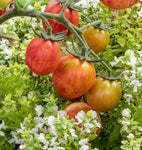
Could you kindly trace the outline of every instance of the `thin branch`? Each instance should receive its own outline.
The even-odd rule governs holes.
[[[0,33],[0,38],[6,39],[11,43],[15,41],[15,39],[13,37],[1,34]]]

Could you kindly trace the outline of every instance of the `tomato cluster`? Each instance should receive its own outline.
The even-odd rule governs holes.
[[[101,125],[101,119],[98,112],[105,112],[110,110],[117,106],[121,98],[121,94],[122,92],[120,87],[117,81],[111,81],[104,79],[100,77],[96,77],[96,71],[94,65],[90,62],[82,60],[78,57],[68,54],[61,56],[60,51],[60,47],[58,43],[54,41],[50,40],[45,40],[40,37],[35,37],[29,44],[27,48],[26,55],[26,63],[30,70],[35,73],[39,75],[46,75],[52,72],[52,79],[54,87],[57,92],[60,96],[66,100],[75,101],[79,102],[74,102],[66,106],[64,110],[66,111],[70,119],[75,118],[78,112],[83,111],[86,113],[90,110],[93,110],[97,112],[97,120]],[[95,52],[100,52],[105,49],[109,42],[109,32],[105,31],[95,28],[91,26],[83,32],[84,39],[85,39],[89,47],[93,46],[92,49]],[[71,33],[69,29],[63,25],[56,21],[48,19],[49,23],[52,28],[52,33],[58,33],[67,30],[66,36],[69,36]],[[79,14],[69,8],[66,8],[64,15],[69,22],[76,26],[78,25],[79,21]],[[57,14],[61,12],[63,6],[59,2],[53,1],[46,7],[45,12]],[[87,103],[79,101],[84,94],[86,98]],[[94,134],[99,134],[101,127],[91,133]],[[47,26],[43,20],[43,26],[46,30]]]

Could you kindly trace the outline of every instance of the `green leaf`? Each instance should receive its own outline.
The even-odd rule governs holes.
[[[126,42],[127,41],[123,38],[122,37],[118,38],[117,42],[119,43],[121,47],[125,47],[124,46]]]
[[[138,106],[140,107],[136,107],[136,112],[134,114],[134,119],[138,122],[141,127],[142,127],[142,117],[140,117],[142,113],[142,106]]]

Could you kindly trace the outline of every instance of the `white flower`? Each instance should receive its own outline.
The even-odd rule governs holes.
[[[85,145],[81,146],[82,147],[78,150],[89,150],[89,146],[88,145]]]
[[[127,121],[122,120],[122,124],[125,125],[130,125],[130,123],[131,122]]]
[[[60,110],[60,112],[59,110],[57,114],[58,118],[61,116],[66,116],[67,114],[64,110]]]
[[[31,128],[30,133],[35,135],[35,137],[38,133],[38,128],[36,127],[32,129]]]
[[[2,119],[2,123],[0,125],[0,131],[2,129],[6,129],[8,127],[4,125],[6,124],[5,123]]]
[[[39,117],[42,113],[42,106],[41,105],[37,105],[35,108],[37,114]]]
[[[110,62],[111,67],[112,66],[116,66],[114,65],[118,64],[119,60],[115,55],[114,59],[115,61],[114,62]]]
[[[130,139],[134,138],[134,136],[131,132],[127,137]]]
[[[138,17],[138,19],[142,17],[142,7],[140,11],[137,11]],[[141,1],[142,1],[142,0],[141,0]]]
[[[49,116],[48,119],[48,121],[47,121],[50,126],[54,125],[54,121],[55,117],[53,116]]]
[[[90,127],[91,128],[95,127],[94,126],[93,124],[89,123],[84,123],[85,130],[87,133],[91,133]]]
[[[94,120],[96,118],[98,118],[96,111],[92,110],[87,111],[90,112],[91,112],[93,116]]]
[[[70,133],[71,133],[72,137],[77,137],[76,133],[75,135],[75,130],[73,129],[69,129]]]
[[[58,146],[59,144],[57,141],[56,143],[57,137],[58,136],[54,137],[50,140],[51,142],[51,144],[49,145],[54,146]]]
[[[130,102],[133,96],[130,94],[124,94],[124,96],[126,99],[126,100],[130,106]]]
[[[137,87],[138,87],[142,86],[142,83],[138,82],[140,81],[135,79],[131,81],[130,85],[134,85],[133,92],[137,92]]]
[[[98,148],[94,148],[96,149],[92,149],[95,150],[100,150]]]
[[[66,133],[64,133],[64,137],[66,141],[68,136],[70,136]]]
[[[127,50],[125,54],[128,55],[126,54],[130,55],[129,61],[127,61],[127,64],[133,66],[134,67],[137,61],[137,59],[134,54],[134,51],[133,51],[129,49],[130,50]]]
[[[137,69],[139,74],[140,73],[142,77],[142,67],[138,67]]]
[[[27,147],[24,145],[20,145],[19,148],[21,150],[25,149]]]
[[[79,111],[75,117],[76,120],[77,118],[78,124],[82,123],[82,118],[85,114],[85,112],[84,111],[80,111],[80,113]]]
[[[57,112],[58,110],[58,106],[56,106],[53,110]]]
[[[80,5],[85,8],[88,8],[90,5],[91,4],[94,6],[92,7],[96,7],[99,2],[99,0],[81,0],[77,3],[78,7]]]
[[[96,124],[98,128],[101,128],[102,126],[98,121]]]
[[[122,116],[126,116],[131,113],[130,109],[126,108],[128,109],[124,109],[122,112]]]
[[[0,136],[5,136],[5,133],[1,131],[0,132]]]
[[[17,132],[18,133],[19,133],[25,130],[25,128],[23,124],[21,122],[20,124],[21,128],[16,130]]]
[[[36,127],[41,129],[43,126],[45,122],[43,118],[41,117],[34,117],[34,119],[37,123]]]
[[[79,142],[79,145],[83,145],[87,144],[88,140],[87,138],[83,138],[85,139],[81,139]]]

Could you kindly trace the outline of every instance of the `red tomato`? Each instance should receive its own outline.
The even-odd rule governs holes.
[[[66,31],[67,29],[67,33],[66,36],[69,36],[71,33],[71,31],[66,27],[58,22],[57,21],[48,19],[49,22],[52,28],[52,33],[56,33]],[[79,22],[79,16],[78,12],[76,12],[72,10],[69,8],[68,7],[65,11],[64,16],[65,14],[65,18],[69,20],[73,25],[78,26]],[[46,7],[45,12],[56,14],[59,14],[61,11],[63,7],[62,6],[58,1],[54,1],[52,2]],[[43,20],[43,27],[46,29],[47,26],[46,25]]]
[[[84,111],[86,113],[91,110],[93,109],[89,106],[89,105],[84,102],[74,102],[72,103],[67,105],[64,109],[64,110],[67,114],[69,117],[69,119],[73,119],[77,120],[75,121],[78,122],[77,119],[75,119],[75,116],[79,113],[77,112]],[[101,121],[101,119],[99,113],[97,113],[96,120],[101,124],[102,124]],[[98,135],[100,133],[101,127],[99,128],[98,126],[98,129],[93,132],[93,134],[97,134]],[[80,127],[83,125],[79,125]]]
[[[29,67],[31,71],[39,75],[46,75],[50,73],[54,70],[58,63],[60,59],[60,48],[57,42],[54,42],[50,40],[44,40],[41,38],[40,37],[36,37],[30,42],[27,48],[26,55],[26,63],[28,67]]]
[[[62,56],[59,63],[54,71],[52,76],[53,84],[56,90],[60,96],[66,99],[72,99],[81,96],[87,92],[93,85],[95,80],[96,74],[94,66],[90,63],[85,61],[81,61],[80,59],[69,54],[65,54],[67,55]]]
[[[1,16],[7,12],[3,10],[0,10],[0,16]]]
[[[86,94],[88,105],[89,105],[93,108],[92,109],[98,112],[105,112],[110,110],[117,106],[117,104],[118,104],[120,100],[122,95],[122,91],[120,86],[117,81],[112,81],[106,80],[100,77],[97,77],[93,86]]]
[[[96,28],[95,28],[92,26],[88,27],[90,28],[84,30],[83,35],[89,47],[93,46],[92,49],[93,51],[97,53],[103,51],[107,46],[109,44],[110,36],[108,31],[103,30]]]
[[[138,0],[100,0],[103,4],[110,8],[115,9],[121,9],[128,8],[132,6],[138,2],[140,1]]]

